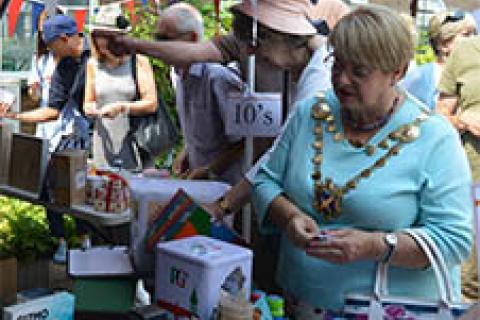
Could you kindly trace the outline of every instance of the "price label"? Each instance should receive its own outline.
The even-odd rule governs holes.
[[[247,137],[276,137],[280,132],[282,121],[282,106],[281,93],[254,93],[250,94],[232,93],[227,97],[226,120],[226,131],[227,135]]]

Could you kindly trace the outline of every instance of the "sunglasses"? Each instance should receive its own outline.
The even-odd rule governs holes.
[[[455,10],[455,11],[448,13],[441,25],[447,24],[448,23],[457,22],[463,20],[465,17],[465,12],[462,10]]]

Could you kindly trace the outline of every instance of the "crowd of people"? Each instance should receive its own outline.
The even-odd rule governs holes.
[[[437,60],[419,67],[412,63],[416,41],[406,20],[388,8],[375,5],[361,6],[351,11],[341,0],[320,0],[314,5],[308,0],[258,0],[256,9],[247,0],[230,8],[234,16],[232,33],[204,41],[202,17],[194,7],[184,3],[173,4],[159,15],[154,42],[131,37],[114,25],[94,27],[89,41],[76,31],[75,21],[64,15],[51,16],[40,26],[41,38],[48,49],[36,58],[38,76],[31,86],[44,85],[43,64],[56,64],[48,90],[42,90],[41,107],[36,110],[14,114],[8,112],[8,106],[0,106],[1,116],[36,123],[52,120],[63,135],[50,151],[70,147],[89,148],[88,127],[93,127],[92,151],[93,161],[97,166],[115,166],[119,159],[126,169],[147,168],[153,163],[140,154],[130,136],[129,114],[140,116],[154,113],[157,107],[157,92],[148,56],[158,58],[173,66],[171,76],[176,92],[176,105],[185,144],[173,163],[172,171],[182,178],[222,180],[231,184],[232,189],[206,209],[217,219],[239,212],[246,202],[252,201],[259,233],[253,240],[255,255],[255,284],[270,291],[277,285],[287,299],[289,312],[297,319],[321,319],[341,312],[346,293],[372,292],[378,263],[390,263],[390,292],[401,296],[436,298],[435,275],[424,252],[406,230],[421,230],[437,245],[446,262],[457,301],[462,300],[460,268],[473,253],[473,204],[471,198],[472,183],[480,179],[480,119],[477,106],[480,96],[476,87],[480,65],[480,43],[473,18],[463,11],[441,12],[431,18],[428,33]],[[243,90],[250,54],[256,54],[256,91],[287,92],[285,122],[276,141],[256,139],[255,152],[256,164],[244,174],[241,167],[244,145],[242,137],[228,135],[225,131],[228,93]],[[258,19],[258,41],[252,44],[253,17]],[[476,264],[471,260],[470,275],[476,274]],[[476,297],[478,287],[474,284],[470,294]],[[475,276],[464,280],[475,284]]]

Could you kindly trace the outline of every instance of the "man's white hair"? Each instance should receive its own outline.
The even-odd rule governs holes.
[[[177,32],[181,34],[184,33],[195,32],[198,36],[198,41],[202,40],[204,36],[204,32],[203,19],[199,11],[194,7],[188,4],[184,3],[178,3],[170,6],[163,12],[164,16],[170,16],[175,17],[175,25]]]

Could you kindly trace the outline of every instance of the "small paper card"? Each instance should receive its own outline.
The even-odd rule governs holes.
[[[227,135],[246,137],[274,137],[279,134],[282,124],[282,101],[280,93],[259,93],[245,94],[236,92],[229,95],[227,99],[226,118],[226,122],[225,126]]]
[[[179,189],[175,195],[168,204],[155,214],[154,213],[151,225],[147,231],[146,239],[147,243],[146,247],[148,252],[152,252],[157,242],[173,240],[190,237],[196,235],[204,235],[228,242],[240,244],[244,242],[241,237],[226,225],[222,223],[214,223],[211,216],[182,189]]]

